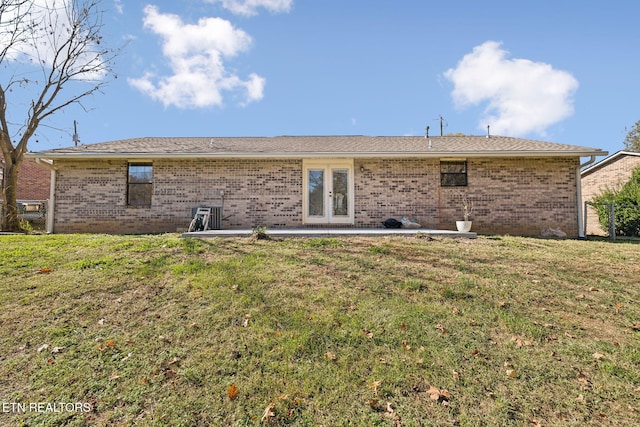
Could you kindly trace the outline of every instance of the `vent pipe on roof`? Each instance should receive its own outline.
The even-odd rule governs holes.
[[[431,127],[427,126],[426,127],[426,131],[425,138],[429,138],[429,128]]]
[[[215,142],[213,138],[211,138],[210,141],[210,145],[214,145]]]
[[[487,136],[485,137],[490,138],[490,125],[487,125]]]
[[[79,136],[77,132],[77,123],[75,119],[74,121],[74,133],[72,137],[72,140],[75,144],[76,147],[80,141]]]

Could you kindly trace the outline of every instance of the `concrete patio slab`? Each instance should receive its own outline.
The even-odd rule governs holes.
[[[413,229],[341,228],[273,228],[267,230],[267,234],[273,237],[327,237],[350,236],[367,236],[371,237],[382,236],[410,236],[423,235],[431,237],[472,238],[476,238],[477,234],[473,232],[461,232],[450,230],[440,230],[419,228]],[[225,237],[248,237],[252,235],[252,229],[224,229],[222,230],[210,230],[195,232],[187,232],[180,235],[183,237],[202,238]]]

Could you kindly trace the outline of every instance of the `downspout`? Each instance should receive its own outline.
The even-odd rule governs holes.
[[[579,165],[576,169],[576,176],[577,202],[578,222],[578,233],[579,239],[586,239],[586,231],[584,228],[584,205],[582,201],[581,173],[581,170],[585,167],[595,162],[596,158],[596,155],[591,155],[589,160],[584,163]]]
[[[44,167],[50,169],[51,173],[50,192],[49,206],[47,208],[47,233],[53,234],[54,215],[55,205],[55,197],[56,175],[57,168],[53,167],[53,161],[49,161],[39,158],[35,158],[35,162],[39,165]]]

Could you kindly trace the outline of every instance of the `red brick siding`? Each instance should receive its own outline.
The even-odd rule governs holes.
[[[455,221],[462,219],[461,199],[464,195],[471,200],[475,208],[471,216],[474,231],[491,234],[539,235],[542,230],[551,227],[561,229],[571,236],[577,236],[576,172],[579,159],[546,159],[542,158],[500,159],[467,159],[468,187],[440,187],[440,163],[439,159],[415,160],[356,160],[356,225],[369,226],[379,226],[381,220],[391,216],[398,217],[404,215],[415,218],[423,227],[443,229],[455,229]],[[360,166],[364,167],[365,173],[359,173]]]
[[[252,227],[259,225],[274,227],[302,227],[302,160],[158,160],[153,162],[153,200],[150,208],[132,208],[126,206],[127,161],[58,161],[54,232],[98,232],[121,233],[171,232],[188,227],[192,208],[199,205],[218,206],[223,202],[219,192],[225,190],[222,228]],[[385,218],[406,215],[417,219],[425,228],[455,229],[455,220],[461,219],[460,198],[465,194],[474,201],[473,230],[482,233],[528,235],[539,235],[541,230],[549,227],[560,228],[571,236],[577,236],[576,175],[577,159],[468,159],[468,187],[441,188],[439,159],[382,160],[354,159],[355,197],[355,227],[379,227]]]
[[[88,161],[73,161],[55,162],[58,169],[56,192],[56,206],[54,232],[91,232],[124,233],[174,232],[189,226],[192,207],[200,205],[209,206],[220,206],[224,203],[222,224],[224,228],[251,227],[259,225],[280,226],[298,226],[302,224],[301,161],[290,160],[257,161],[209,160],[158,160],[153,162],[153,194],[151,207],[126,207],[127,161],[92,162]],[[224,201],[220,195],[220,190],[225,190]]]
[[[640,167],[640,155],[623,155],[582,176],[581,182],[582,188],[582,202],[590,201],[596,196],[608,188],[617,189],[630,179],[633,169]],[[607,233],[600,227],[597,215],[594,209],[590,207],[587,210],[587,235],[606,235]]]
[[[51,173],[49,169],[40,166],[36,164],[34,159],[24,159],[20,167],[18,178],[18,185],[16,198],[19,200],[45,200],[49,199],[50,193],[50,183]]]

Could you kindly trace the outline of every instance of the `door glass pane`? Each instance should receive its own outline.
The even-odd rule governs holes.
[[[333,216],[344,216],[348,215],[348,173],[348,169],[334,169],[332,172],[333,202]]]
[[[308,170],[308,216],[324,216],[324,170]]]

